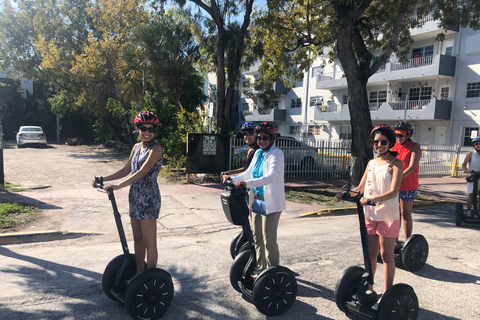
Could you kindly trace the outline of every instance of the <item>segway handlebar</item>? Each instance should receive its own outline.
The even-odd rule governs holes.
[[[227,187],[236,188],[235,183],[230,177],[228,178],[224,181],[224,183]],[[245,185],[242,185],[238,188],[242,191],[246,191],[247,189]]]
[[[104,186],[103,181],[103,177],[99,176],[98,178],[96,175],[94,185],[97,188],[103,189]]]
[[[359,203],[362,196],[362,194],[357,190],[353,190],[349,189],[349,190],[343,192],[341,199],[347,201],[352,202]],[[376,205],[376,203],[372,201],[368,201],[367,204],[367,205],[374,206]],[[355,193],[357,195],[353,196],[351,195],[351,193]]]

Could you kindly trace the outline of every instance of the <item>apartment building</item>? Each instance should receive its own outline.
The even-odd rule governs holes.
[[[480,32],[457,26],[447,29],[443,42],[435,39],[441,30],[431,16],[422,18],[422,26],[411,31],[414,40],[407,63],[403,63],[393,54],[385,65],[368,80],[367,89],[373,125],[384,123],[392,126],[405,119],[415,127],[414,140],[423,144],[442,145],[469,145],[471,137],[478,133],[480,125]],[[257,102],[242,94],[238,95],[231,120],[240,128],[245,121],[269,121],[275,124],[282,135],[292,136],[300,140],[347,140],[351,138],[351,131],[348,101],[347,85],[342,66],[338,60],[321,67],[323,59],[319,58],[305,74],[302,82],[297,83],[296,87],[288,91],[278,83],[274,85],[276,92],[280,94],[280,98],[272,104],[268,110],[259,113],[256,107]],[[241,76],[241,84],[248,78],[253,82],[259,75],[255,66]]]

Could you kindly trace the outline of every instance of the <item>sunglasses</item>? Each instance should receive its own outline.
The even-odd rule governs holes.
[[[137,128],[142,132],[146,132],[148,129],[148,132],[153,133],[157,130],[156,129],[155,127],[149,127],[141,126]]]
[[[267,141],[271,138],[270,137],[269,135],[265,135],[261,136],[256,136],[256,139],[259,140]]]
[[[395,135],[398,137],[402,138],[406,135],[397,134]]]
[[[380,144],[379,143],[384,146],[386,146],[388,144],[388,140],[375,140],[372,142],[376,145]]]

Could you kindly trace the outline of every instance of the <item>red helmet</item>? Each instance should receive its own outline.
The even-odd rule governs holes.
[[[154,113],[147,111],[143,111],[136,116],[134,120],[134,124],[135,126],[139,126],[143,124],[151,124],[155,126],[157,126],[159,125],[159,121],[157,117]]]
[[[256,133],[260,132],[264,132],[275,138],[277,135],[277,128],[271,124],[267,122],[263,122],[258,125],[255,128],[254,132]]]
[[[396,141],[396,136],[395,132],[391,127],[387,125],[382,124],[373,128],[371,132],[371,138],[373,141],[375,134],[380,133],[385,136],[386,136],[389,142],[389,148],[393,147]]]

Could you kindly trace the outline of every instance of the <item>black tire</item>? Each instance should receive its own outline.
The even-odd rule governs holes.
[[[405,284],[397,284],[393,286],[385,293],[380,301],[378,308],[378,319],[387,320],[413,320],[417,319],[419,308],[418,299],[412,287]]]
[[[301,170],[307,171],[311,171],[314,169],[315,165],[315,161],[314,159],[310,157],[307,157],[303,159],[301,163]]]
[[[112,259],[106,267],[103,274],[102,279],[102,288],[107,297],[111,299],[116,301],[118,300],[115,296],[111,291],[115,285],[115,279],[124,259],[124,255],[122,254]],[[136,273],[136,267],[135,258],[134,254],[129,254],[127,258],[128,260],[126,269],[121,278],[122,285],[119,291],[124,291],[126,287],[126,281],[134,277]]]
[[[125,295],[125,306],[128,314],[134,319],[157,319],[168,309],[173,298],[174,290],[172,279],[169,273],[161,269],[151,268],[142,272],[132,279],[127,288]]]
[[[237,291],[241,293],[243,292],[240,288],[239,281],[241,281],[244,269],[250,257],[250,252],[249,250],[241,252],[237,255],[231,266],[230,271],[230,282],[233,288]]]
[[[241,232],[234,237],[231,242],[230,247],[230,252],[232,259],[236,259],[235,258],[239,253],[239,252],[244,250],[244,246],[247,245],[247,248],[249,248],[248,243],[248,241],[245,236],[242,230]]]
[[[428,258],[429,248],[428,243],[423,236],[418,234],[413,234],[415,235],[410,236],[406,243],[401,251],[401,260],[405,270],[410,271],[417,271],[421,269],[425,264]]]
[[[335,301],[339,309],[346,314],[351,313],[347,307],[347,302],[353,300],[352,296],[356,294],[362,277],[366,270],[357,266],[351,266],[344,271],[341,276],[337,282],[335,289],[334,296]]]
[[[463,205],[460,203],[456,203],[455,210],[455,222],[456,226],[460,227],[464,221],[463,210]]]
[[[294,274],[288,268],[280,266],[272,266],[261,273],[254,283],[253,292],[253,303],[260,312],[268,316],[275,316],[283,313],[286,311],[292,306],[296,299],[297,293],[297,283]]]

